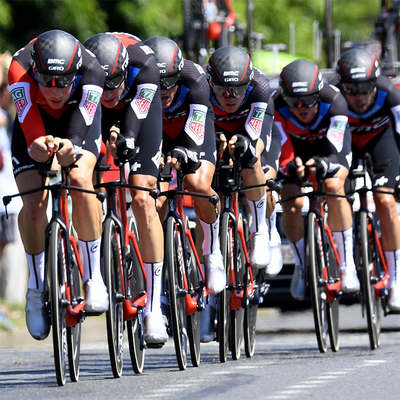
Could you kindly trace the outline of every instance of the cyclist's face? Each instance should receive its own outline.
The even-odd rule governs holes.
[[[101,99],[101,104],[107,108],[115,108],[117,104],[118,104],[125,89],[125,81],[119,85],[116,89],[110,90],[104,90]]]
[[[244,98],[244,95],[240,97],[236,98],[232,97],[225,98],[221,96],[219,96],[215,94],[215,97],[218,102],[224,110],[224,111],[228,113],[232,113],[236,112],[242,103]]]
[[[318,103],[313,106],[309,108],[304,107],[298,108],[293,108],[291,107],[289,108],[293,115],[301,122],[305,124],[309,123],[313,120],[316,115],[318,111]]]
[[[65,104],[68,99],[71,92],[73,86],[72,84],[64,88],[46,86],[38,84],[40,91],[51,109],[57,110],[62,108]]]
[[[347,101],[350,108],[357,113],[363,113],[367,111],[373,104],[374,103],[377,89],[375,87],[374,89],[371,93],[365,94],[356,94],[354,95],[348,94],[344,92],[343,93]]]
[[[173,100],[176,94],[178,89],[178,85],[176,85],[172,88],[167,90],[161,90],[162,109],[163,108],[164,109],[168,108],[172,103]]]

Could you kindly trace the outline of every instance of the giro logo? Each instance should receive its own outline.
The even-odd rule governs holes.
[[[155,276],[159,276],[161,275],[162,267],[163,266],[160,265],[156,266],[154,267],[153,265],[154,270],[153,268],[154,274]]]
[[[256,207],[259,208],[259,209],[263,207],[265,202],[264,198],[260,200]]]
[[[93,245],[90,250],[92,252],[90,253],[95,253],[98,249],[99,245],[97,243]]]

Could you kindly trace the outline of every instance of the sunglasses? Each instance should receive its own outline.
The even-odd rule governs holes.
[[[342,82],[341,84],[343,88],[343,92],[350,95],[364,94],[368,94],[372,92],[376,86],[376,80],[374,79],[375,80],[363,81],[365,82],[350,83]]]
[[[35,75],[37,80],[41,85],[49,87],[54,87],[63,88],[67,87],[72,84],[75,80],[76,78],[76,74],[74,73],[69,74],[65,75],[55,75],[45,74],[38,72],[34,70]]]
[[[232,87],[224,86],[217,85],[212,83],[212,87],[215,94],[218,96],[225,98],[239,98],[245,95],[246,92],[250,85],[250,83],[244,85]]]
[[[180,78],[180,74],[179,73],[168,77],[164,77],[160,78],[159,82],[161,90],[169,90],[176,86]]]
[[[125,71],[122,75],[118,75],[110,79],[106,79],[105,84],[105,90],[113,90],[118,88],[124,81],[126,77]]]
[[[291,108],[297,108],[295,109],[306,108],[310,108],[316,105],[319,100],[319,94],[317,93],[305,96],[295,97],[291,97],[283,95],[282,96],[287,105]]]

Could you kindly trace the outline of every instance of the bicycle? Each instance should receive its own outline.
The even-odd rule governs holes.
[[[316,185],[311,191],[301,192],[301,187],[312,187],[314,183],[299,180],[295,183],[299,186],[299,194],[280,200],[281,203],[293,200],[299,197],[307,197],[309,201],[309,208],[304,219],[304,242],[305,282],[308,289],[312,307],[315,329],[319,351],[324,354],[327,350],[327,339],[329,335],[331,350],[336,353],[339,349],[339,298],[341,294],[341,283],[339,267],[340,262],[331,231],[325,220],[325,203],[322,196],[342,197],[347,199],[347,196],[323,192],[323,183],[325,179],[333,177],[339,169],[339,167],[329,173],[324,177],[316,176]]]
[[[192,365],[196,367],[200,365],[200,312],[205,308],[204,302],[207,296],[204,273],[202,269],[188,222],[188,218],[184,215],[183,196],[201,197],[208,198],[215,207],[219,200],[217,195],[212,196],[185,191],[183,181],[184,175],[181,170],[177,170],[177,187],[161,192],[159,196],[165,196],[167,200],[167,213],[163,223],[165,256],[164,267],[164,293],[168,298],[170,307],[169,330],[173,337],[178,366],[180,370],[185,370],[187,365],[187,340],[189,344]],[[160,182],[171,182],[172,174],[160,174]]]
[[[220,217],[221,221],[220,236],[221,250],[227,276],[228,285],[217,297],[217,339],[219,343],[220,362],[226,362],[228,346],[234,360],[239,360],[243,341],[247,357],[253,357],[255,350],[256,323],[258,306],[262,301],[268,290],[269,286],[265,281],[263,270],[259,270],[254,274],[249,262],[250,246],[250,237],[248,229],[248,218],[244,210],[245,206],[240,207],[241,199],[239,193],[259,187],[268,186],[270,191],[274,188],[275,180],[269,180],[264,184],[245,187],[241,187],[240,175],[241,169],[240,157],[234,161],[233,166],[225,165],[219,165],[216,171],[214,185],[217,192],[223,194],[223,205]]]
[[[124,323],[126,322],[131,362],[134,372],[138,374],[142,373],[144,365],[145,353],[143,326],[143,312],[147,299],[145,270],[138,246],[138,238],[134,217],[128,217],[127,211],[129,207],[126,198],[126,189],[147,190],[155,200],[158,196],[158,189],[152,189],[126,184],[125,162],[115,162],[119,170],[119,180],[99,183],[94,188],[105,188],[107,196],[107,209],[105,218],[103,222],[102,247],[102,269],[109,296],[109,309],[106,313],[107,335],[110,360],[114,377],[118,378],[122,375],[123,365],[123,355]],[[111,166],[107,164],[97,164],[97,171],[109,171]]]
[[[49,170],[47,166],[51,166],[51,162],[39,165],[38,173],[42,176],[42,186],[37,188],[2,198],[6,207],[13,197],[22,196],[46,190],[52,193],[52,217],[45,230],[45,276],[49,278],[44,280],[44,288],[47,298],[45,304],[49,311],[52,328],[52,334],[54,358],[57,382],[60,387],[66,384],[67,359],[71,381],[75,382],[79,381],[80,362],[81,323],[87,315],[95,315],[84,312],[85,299],[81,294],[81,279],[83,275],[83,268],[79,254],[78,243],[75,232],[69,220],[68,211],[67,191],[74,190],[96,195],[99,200],[103,201],[103,194],[69,185],[69,171],[77,165],[61,168],[61,182],[52,184],[45,184],[46,179],[57,177],[58,171]]]
[[[368,206],[368,193],[386,193],[396,195],[396,191],[394,193],[372,188],[368,186],[367,176],[373,178],[376,173],[383,172],[391,160],[381,165],[373,165],[370,154],[366,153],[362,162],[362,169],[353,169],[349,178],[353,179],[361,178],[361,185],[354,188],[353,192],[358,194],[360,204],[359,208],[354,215],[354,254],[358,277],[361,283],[360,290],[358,296],[360,300],[362,308],[362,316],[366,314],[370,347],[372,351],[380,345],[380,331],[381,311],[383,308],[385,317],[389,312],[386,308],[386,303],[388,296],[388,291],[386,287],[389,281],[389,276],[384,253],[380,240],[376,223],[374,216]],[[399,188],[395,189],[399,192]]]

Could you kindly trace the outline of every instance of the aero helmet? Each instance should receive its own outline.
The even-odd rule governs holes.
[[[59,30],[51,30],[40,35],[34,40],[31,55],[31,62],[32,68],[39,83],[46,86],[50,86],[65,87],[70,85],[75,79],[78,71],[82,64],[82,57],[80,44],[78,40],[69,33]]]
[[[363,49],[356,48],[346,51],[337,62],[336,71],[339,75],[341,84],[343,91],[351,94],[366,93],[370,93],[375,87],[377,78],[380,74],[380,70],[378,61],[374,55]]]
[[[172,40],[161,36],[156,36],[144,41],[144,43],[152,49],[155,55],[160,74],[160,85],[162,90],[167,90],[173,88],[180,78],[180,72],[182,69],[184,64],[184,60],[180,49],[176,43]]]
[[[99,33],[86,40],[83,44],[86,48],[94,54],[101,65],[106,75],[105,88],[107,90],[112,90],[117,88],[122,84],[126,77],[126,72],[129,62],[129,56],[126,48],[119,38],[109,33]]]
[[[279,84],[281,88],[283,98],[289,106],[294,108],[311,107],[315,105],[319,98],[319,94],[322,89],[323,85],[322,75],[317,65],[307,60],[300,59],[292,62],[284,67],[280,75]]]

